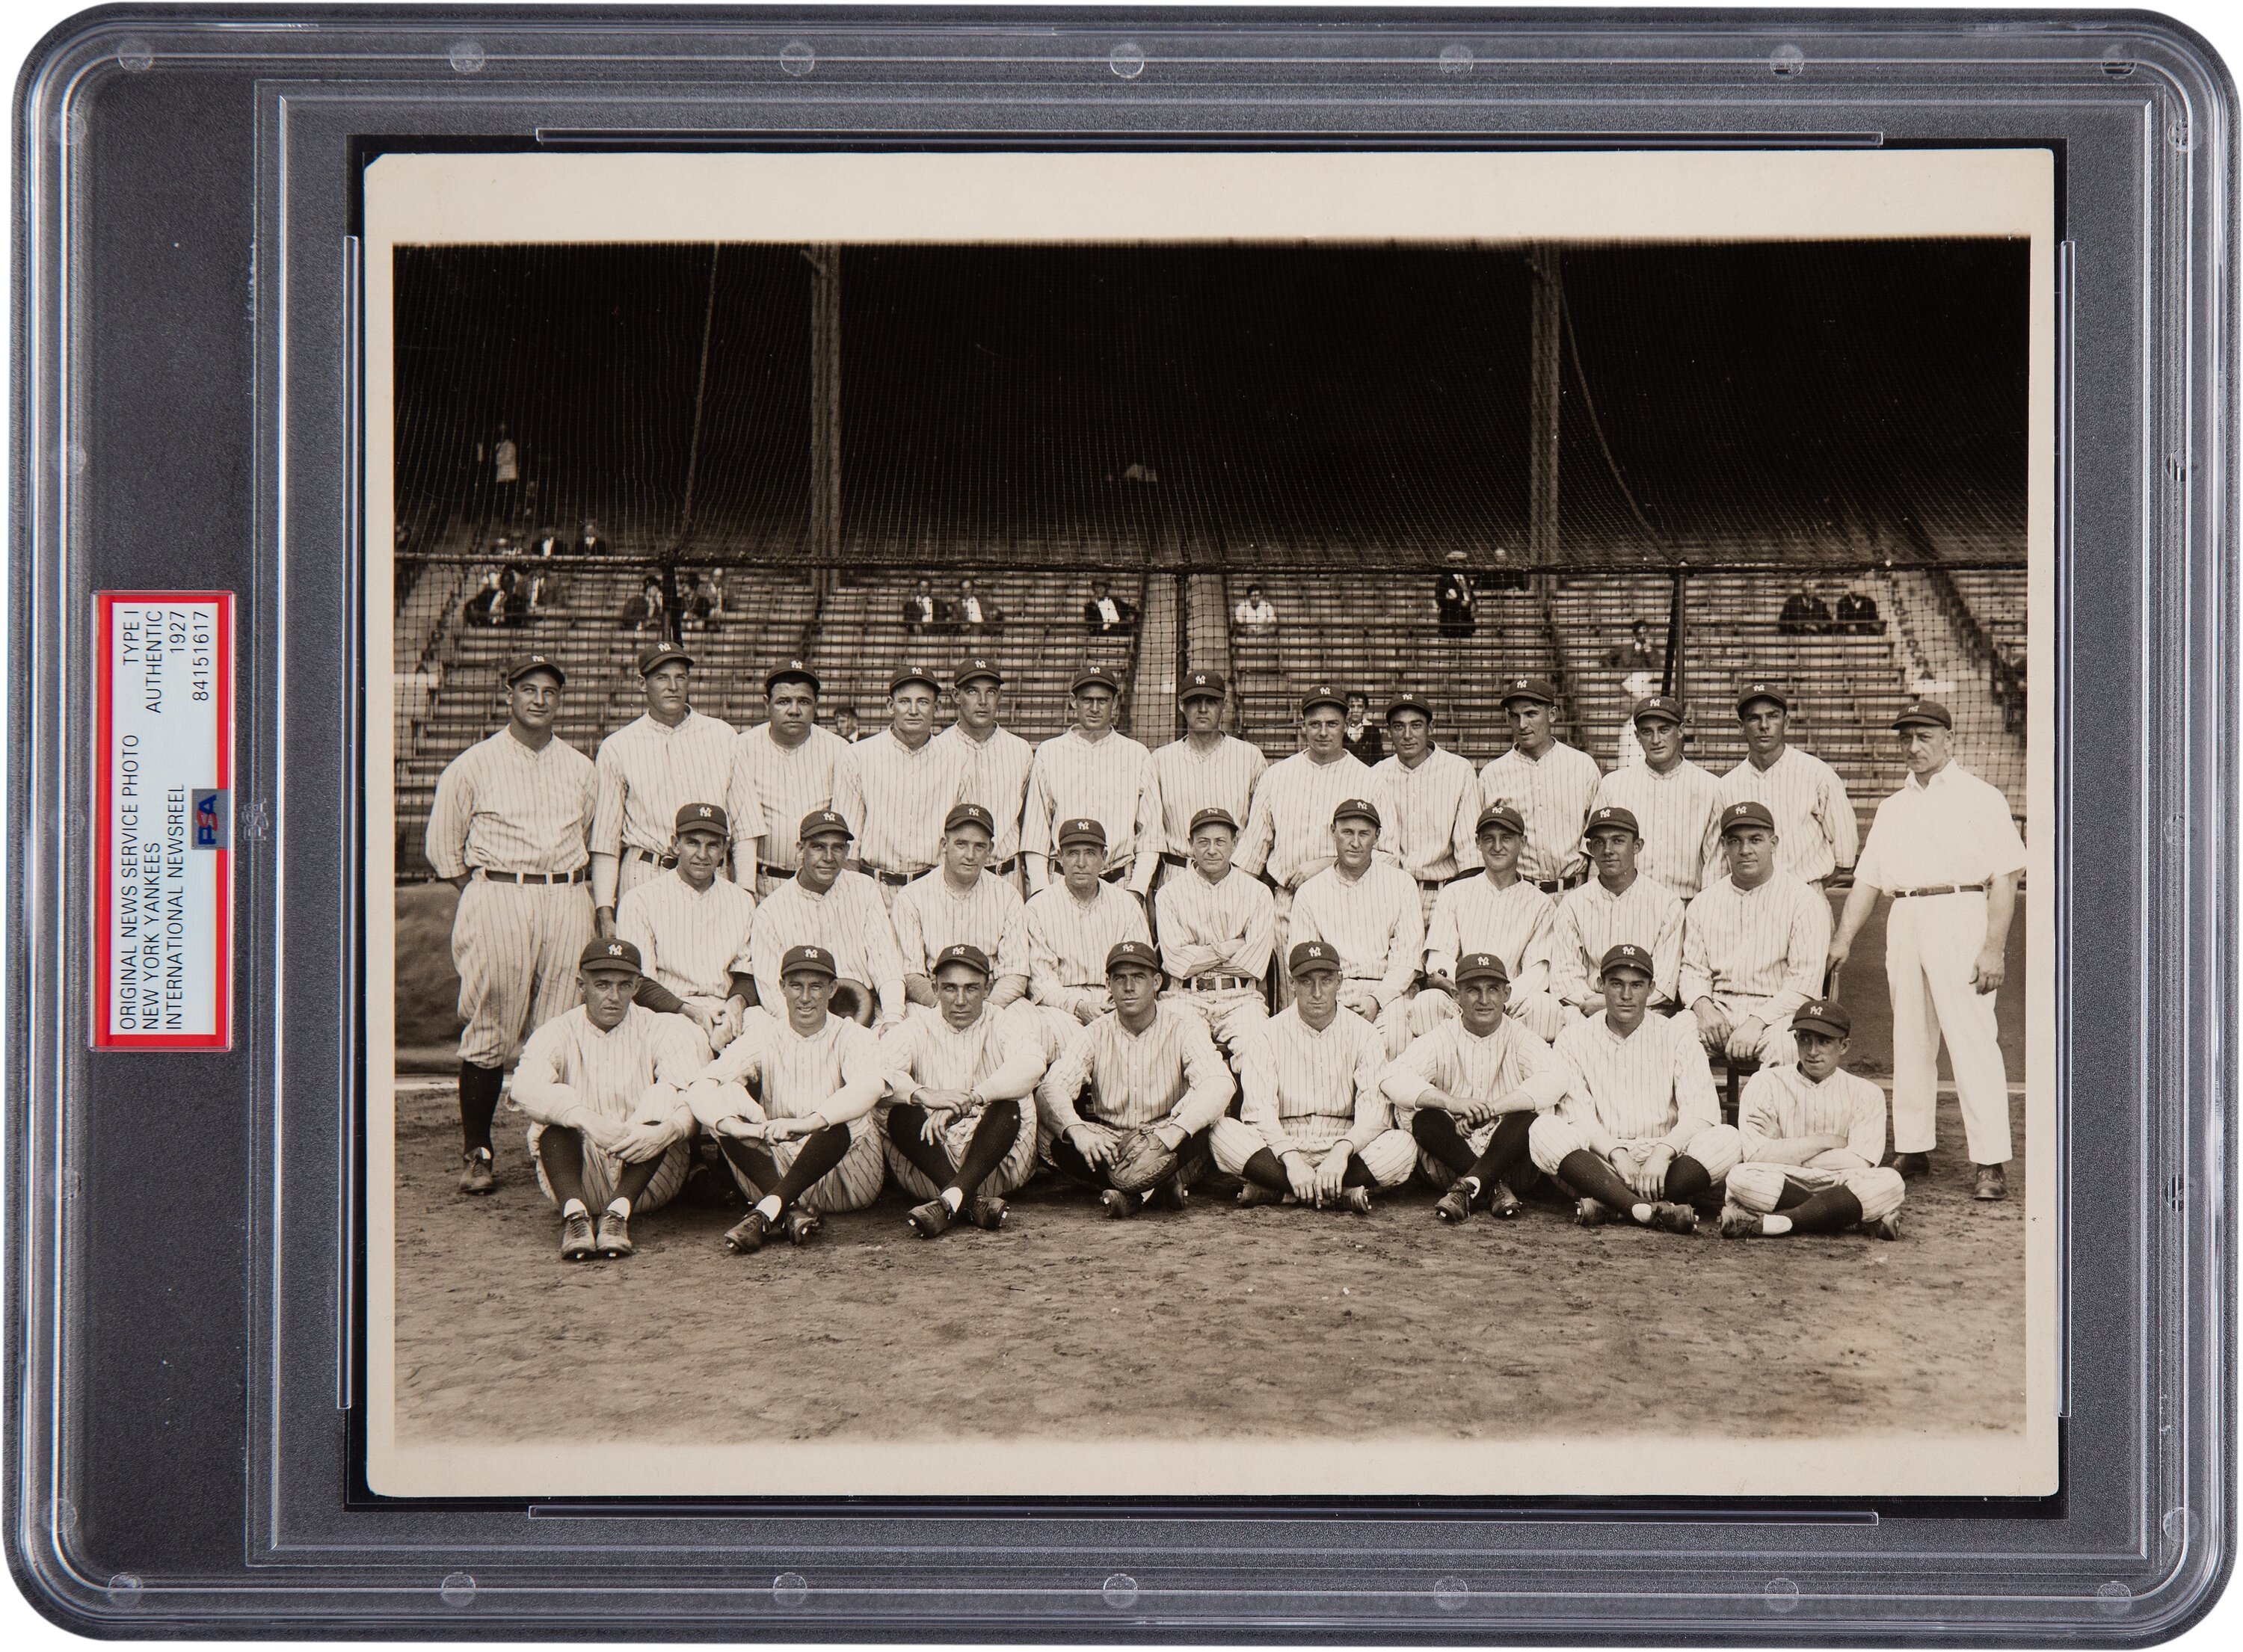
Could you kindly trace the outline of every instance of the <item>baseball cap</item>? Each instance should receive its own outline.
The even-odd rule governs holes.
[[[1109,950],[1106,958],[1106,971],[1109,976],[1124,964],[1135,965],[1159,973],[1161,970],[1160,957],[1154,948],[1144,941],[1127,940],[1117,944]]]
[[[1111,672],[1101,667],[1087,667],[1076,674],[1070,682],[1070,692],[1079,694],[1088,688],[1101,688],[1118,696],[1119,691],[1119,682]]]
[[[977,803],[963,802],[953,806],[948,812],[944,821],[944,831],[947,833],[962,825],[970,824],[980,826],[994,840],[994,818],[990,810]]]
[[[1666,695],[1653,695],[1638,701],[1631,714],[1631,722],[1640,722],[1647,717],[1662,717],[1679,724],[1685,721],[1684,707],[1677,698]]]
[[[725,810],[721,806],[709,803],[690,803],[679,808],[676,816],[674,831],[681,834],[690,829],[712,829],[722,836],[729,836],[729,820]]]
[[[1405,690],[1397,693],[1385,706],[1384,715],[1390,719],[1400,711],[1415,710],[1422,714],[1431,722],[1436,715],[1431,702],[1425,697],[1411,691]]]
[[[1238,823],[1229,811],[1218,807],[1209,807],[1196,811],[1190,819],[1187,836],[1194,836],[1204,825],[1219,824],[1227,828],[1236,836],[1240,829]]]
[[[1891,726],[1895,730],[1912,726],[1936,726],[1951,730],[1953,727],[1952,713],[1943,702],[1928,699],[1917,699],[1910,702],[1896,718]]]
[[[1600,960],[1599,973],[1600,977],[1620,966],[1635,969],[1648,977],[1655,979],[1656,974],[1651,953],[1641,946],[1632,944],[1620,944],[1607,950]]]
[[[1329,704],[1344,711],[1346,708],[1346,698],[1344,693],[1336,689],[1328,683],[1320,682],[1311,686],[1300,701],[1298,709],[1300,715],[1304,716],[1311,710],[1320,705]]]
[[[838,978],[838,970],[831,951],[815,945],[805,944],[789,948],[783,956],[780,972],[782,978],[798,970],[805,970],[822,974],[829,978]]]
[[[691,656],[682,648],[673,643],[664,643],[642,651],[637,657],[637,673],[643,679],[667,663],[676,662],[690,667],[694,662]]]
[[[1842,1038],[1849,1037],[1851,1029],[1850,1016],[1842,1005],[1831,999],[1817,998],[1809,1000],[1793,1014],[1791,1027],[1794,1031],[1815,1031]]]
[[[1778,684],[1770,681],[1755,679],[1743,683],[1739,688],[1736,699],[1736,709],[1741,715],[1754,700],[1768,698],[1787,712],[1790,708],[1791,702],[1788,693]]]
[[[1341,967],[1339,955],[1332,946],[1323,941],[1310,941],[1297,944],[1290,950],[1288,960],[1289,973],[1295,976],[1319,970],[1337,972]]]
[[[559,685],[565,686],[566,675],[560,665],[548,655],[542,653],[529,653],[512,657],[503,664],[501,670],[501,678],[503,684],[510,688],[522,678],[534,671],[542,669],[549,673]]]
[[[1226,680],[1218,673],[1209,671],[1193,671],[1186,675],[1180,683],[1177,696],[1180,703],[1197,698],[1223,699],[1228,692]]]
[[[1537,676],[1520,676],[1507,681],[1502,690],[1500,703],[1506,706],[1512,701],[1524,699],[1550,705],[1557,704],[1558,696],[1554,687],[1548,680]]]
[[[942,949],[935,959],[934,969],[939,970],[946,964],[962,964],[976,970],[986,979],[992,975],[992,968],[987,954],[979,947],[967,943],[958,943]]]
[[[1375,827],[1382,826],[1383,823],[1377,807],[1368,799],[1351,797],[1344,800],[1334,809],[1331,823],[1336,826],[1344,819],[1355,818],[1367,821]]]
[[[953,681],[953,688],[960,688],[972,682],[987,679],[1001,687],[1006,680],[994,662],[985,657],[976,656],[965,661],[954,674]]]
[[[586,945],[580,955],[580,970],[603,970],[639,973],[643,969],[641,953],[633,943],[621,939],[602,940],[596,938]]]
[[[808,682],[815,693],[822,691],[822,681],[807,662],[798,658],[789,658],[767,672],[763,681],[766,693],[778,683],[788,679],[800,679]]]
[[[1772,831],[1776,828],[1772,812],[1766,804],[1750,800],[1730,804],[1722,810],[1719,822],[1719,835],[1726,836],[1731,830],[1744,827],[1757,826]]]
[[[1075,843],[1093,843],[1103,849],[1107,843],[1107,835],[1102,823],[1093,818],[1080,817],[1067,819],[1061,823],[1056,835],[1058,846],[1063,849]]]
[[[1516,835],[1525,836],[1526,829],[1523,816],[1516,808],[1506,803],[1496,803],[1483,809],[1476,822],[1475,836],[1493,825],[1499,825]]]
[[[845,817],[834,809],[827,809],[812,812],[803,816],[798,836],[805,843],[814,836],[839,833],[853,840],[854,834]]]
[[[1600,829],[1616,828],[1622,829],[1637,836],[1642,836],[1638,819],[1629,809],[1615,806],[1604,806],[1593,810],[1588,816],[1584,829],[1584,836],[1592,836]]]
[[[1458,986],[1478,979],[1492,979],[1508,984],[1510,979],[1507,968],[1500,956],[1487,952],[1472,952],[1459,957],[1452,977]]]
[[[941,684],[932,670],[919,665],[906,664],[899,668],[889,679],[888,691],[892,695],[906,685],[915,682],[923,683],[939,695],[941,691]]]

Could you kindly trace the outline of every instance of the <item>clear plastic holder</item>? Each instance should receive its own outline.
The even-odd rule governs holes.
[[[325,1635],[1203,1639],[2086,1642],[2136,1645],[2172,1635],[2210,1605],[2233,1555],[2232,1105],[2233,783],[2234,90],[2195,37],[2148,16],[1102,12],[385,13],[316,5],[233,13],[109,8],[58,29],[20,80],[17,512],[12,1041],[9,1538],[19,1583],[57,1621],[98,1635]],[[368,708],[359,604],[358,170],[381,147],[1113,145],[1135,140],[1183,148],[2052,145],[2060,156],[2059,636],[2035,653],[2057,695],[2065,1393],[2062,1494],[2019,1503],[381,1503],[354,1481],[360,1006],[358,750]],[[224,1053],[111,1055],[89,1050],[92,594],[185,586],[239,593],[234,1048]],[[184,351],[192,375],[149,371]]]

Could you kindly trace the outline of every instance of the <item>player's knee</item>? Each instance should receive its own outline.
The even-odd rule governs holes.
[[[1730,1170],[1726,1179],[1728,1199],[1745,1209],[1762,1215],[1776,1210],[1786,1181],[1783,1166],[1760,1163],[1739,1163]]]
[[[1241,1120],[1226,1117],[1215,1124],[1209,1134],[1209,1144],[1216,1165],[1226,1173],[1235,1175],[1242,1172],[1247,1161],[1264,1145],[1258,1132]]]
[[[1905,1198],[1905,1183],[1898,1172],[1888,1166],[1850,1173],[1846,1179],[1846,1185],[1862,1207],[1863,1219],[1874,1221],[1898,1212]]]
[[[1704,1168],[1712,1181],[1719,1183],[1739,1165],[1742,1157],[1742,1140],[1735,1127],[1726,1125],[1712,1125],[1701,1129],[1690,1140],[1685,1152]]]
[[[1530,1161],[1546,1174],[1555,1174],[1566,1156],[1586,1146],[1586,1139],[1576,1126],[1554,1114],[1545,1114],[1538,1118],[1529,1131],[1528,1145]]]

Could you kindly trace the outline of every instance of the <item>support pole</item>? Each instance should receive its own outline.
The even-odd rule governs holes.
[[[836,244],[824,244],[804,248],[804,255],[812,266],[812,494],[810,514],[811,546],[816,580],[822,590],[840,554],[840,247]]]
[[[1529,562],[1546,569],[1559,562],[1560,410],[1563,326],[1559,249],[1553,244],[1536,244],[1528,252],[1532,278]]]
[[[684,478],[682,507],[676,548],[682,554],[690,542],[693,528],[693,501],[697,478],[698,447],[703,426],[721,244],[712,245],[695,400]]]

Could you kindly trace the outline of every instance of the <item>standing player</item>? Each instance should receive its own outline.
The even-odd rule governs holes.
[[[1687,1234],[1696,1230],[1695,1202],[1707,1199],[1737,1161],[1742,1147],[1735,1128],[1720,1123],[1718,1101],[1703,1049],[1687,1020],[1647,1014],[1654,968],[1651,956],[1639,946],[1620,945],[1600,961],[1604,1010],[1565,1029],[1553,1052],[1566,1073],[1567,1098],[1558,1110],[1538,1118],[1529,1132],[1529,1152],[1535,1167],[1557,1178],[1577,1200],[1576,1219],[1584,1226],[1600,1226],[1616,1209],[1638,1224]]]
[[[1641,749],[1642,762],[1624,763],[1601,778],[1591,808],[1625,808],[1637,818],[1644,840],[1637,868],[1686,902],[1721,871],[1717,822],[1722,802],[1721,780],[1683,755],[1685,711],[1681,701],[1656,695],[1637,702],[1630,720]]]
[[[939,1238],[962,1212],[976,1226],[994,1232],[1003,1226],[1007,1211],[1001,1196],[1023,1185],[1034,1172],[1038,1130],[1032,1093],[1046,1066],[1041,1044],[1020,1017],[1000,1015],[989,1005],[990,961],[980,947],[963,943],[945,948],[933,967],[939,1008],[915,1007],[881,1043],[891,1100],[884,1122],[888,1166],[898,1184],[919,1201],[907,1218],[921,1239]]]
[[[1396,851],[1400,866],[1417,883],[1421,897],[1421,919],[1429,923],[1440,890],[1460,877],[1472,876],[1477,870],[1476,822],[1481,805],[1478,777],[1468,760],[1435,745],[1432,735],[1434,713],[1427,699],[1405,692],[1389,702],[1384,717],[1392,754],[1374,766],[1373,775],[1386,786],[1396,816]]]
[[[1209,810],[1217,810],[1241,823],[1248,817],[1255,789],[1269,765],[1257,747],[1222,732],[1222,718],[1227,702],[1227,684],[1220,674],[1198,669],[1184,675],[1177,695],[1187,732],[1182,737],[1159,747],[1153,754],[1164,820],[1163,863],[1177,874],[1192,863],[1192,823]]]
[[[847,749],[846,742],[816,722],[820,679],[804,661],[791,658],[773,669],[765,679],[768,720],[741,732],[735,741],[725,801],[734,832],[735,880],[765,900],[778,883],[792,876],[798,862],[797,824],[807,815],[831,808],[836,767]]]
[[[1107,961],[1114,947],[1125,941],[1151,943],[1144,910],[1136,899],[1103,880],[1099,872],[1108,856],[1104,829],[1097,820],[1086,817],[1061,822],[1056,834],[1062,878],[1028,900],[1025,911],[1030,994],[1052,1029],[1051,1042],[1061,1049],[1074,1035],[1074,1024],[1088,1024],[1113,1007],[1108,993]]]
[[[805,817],[798,830],[797,873],[757,907],[751,930],[751,952],[760,1001],[767,1006],[781,1004],[783,959],[802,946],[818,948],[839,983],[825,997],[835,1014],[868,1026],[889,1024],[900,1017],[905,1009],[904,966],[886,912],[869,878],[845,868],[851,829],[838,811],[821,810]]]
[[[994,970],[994,985],[984,987],[991,1011],[1002,1010],[1027,994],[1028,978],[1025,904],[1013,883],[985,870],[995,839],[994,825],[986,807],[965,802],[953,807],[944,819],[940,864],[896,896],[890,912],[905,971],[905,993],[910,1003],[933,1008],[941,1003],[933,981],[935,960],[960,944],[971,944]]]
[[[992,660],[978,656],[967,660],[953,677],[952,695],[957,720],[935,740],[956,748],[963,759],[966,799],[988,810],[995,831],[987,870],[1022,892],[1026,886],[1020,859],[1021,820],[1034,751],[1024,739],[999,726],[1000,699],[1005,681]]]
[[[1525,821],[1514,808],[1500,803],[1483,809],[1476,823],[1477,849],[1485,875],[1452,884],[1440,892],[1426,936],[1423,988],[1411,1002],[1411,1031],[1421,1035],[1456,1014],[1454,970],[1462,954],[1491,952],[1504,961],[1509,986],[1507,1013],[1546,1043],[1557,1036],[1568,1017],[1549,990],[1549,957],[1555,906],[1552,897],[1519,876],[1517,866],[1525,841]]]
[[[1172,987],[1169,1001],[1202,1016],[1236,1068],[1241,1060],[1241,1043],[1268,1018],[1263,984],[1274,943],[1274,907],[1266,885],[1235,870],[1231,861],[1238,828],[1235,817],[1219,807],[1202,809],[1189,823],[1190,871],[1164,877],[1155,896],[1160,950]]]
[[[1555,739],[1552,726],[1558,694],[1547,679],[1527,676],[1512,679],[1504,689],[1503,707],[1513,728],[1513,748],[1489,762],[1480,772],[1482,807],[1505,802],[1517,809],[1527,826],[1520,875],[1546,893],[1555,895],[1582,883],[1586,873],[1580,840],[1592,799],[1601,776],[1593,756]]]
[[[967,779],[963,755],[956,746],[935,743],[933,723],[940,688],[931,672],[908,665],[890,679],[890,727],[849,746],[835,769],[833,806],[855,832],[859,868],[872,878],[885,906],[892,907],[897,892],[933,869],[940,855],[944,821],[953,806],[963,800]]]
[[[1552,993],[1574,1013],[1586,1017],[1604,1007],[1593,978],[1600,960],[1613,945],[1633,942],[1654,956],[1655,973],[1651,1007],[1668,1012],[1676,1005],[1685,908],[1672,891],[1639,871],[1636,856],[1643,841],[1634,816],[1627,809],[1606,804],[1592,811],[1585,836],[1597,876],[1558,900],[1550,944]]]
[[[1842,1005],[1819,997],[1802,1006],[1792,1021],[1799,1058],[1795,1067],[1764,1067],[1748,1081],[1740,1102],[1739,1131],[1743,1158],[1729,1173],[1721,1231],[1723,1237],[1775,1237],[1795,1232],[1840,1232],[1856,1226],[1888,1240],[1899,1238],[1897,1213],[1905,1194],[1900,1172],[1880,1165],[1885,1138],[1885,1096],[1876,1085],[1845,1071],[1841,1064],[1849,1046],[1850,1017]]]
[[[1410,1135],[1395,1128],[1380,1079],[1387,1061],[1381,1038],[1370,1024],[1340,1008],[1340,960],[1336,949],[1322,940],[1295,944],[1288,962],[1296,998],[1246,1044],[1240,1116],[1216,1120],[1211,1141],[1216,1164],[1244,1179],[1238,1203],[1249,1206],[1283,1199],[1370,1213],[1371,1189],[1396,1187],[1409,1178],[1417,1149]]]
[[[1692,1011],[1706,1048],[1724,1052],[1729,1060],[1786,1065],[1796,1058],[1789,1030],[1791,1015],[1802,1004],[1820,995],[1830,938],[1830,910],[1822,891],[1780,870],[1780,841],[1767,806],[1748,801],[1725,808],[1720,824],[1731,873],[1699,893],[1685,912],[1680,997]]]
[[[436,874],[461,891],[452,931],[453,955],[461,980],[459,1011],[466,1024],[460,1048],[459,1099],[464,1145],[461,1192],[484,1195],[495,1186],[490,1132],[509,1065],[529,1032],[569,1008],[578,993],[576,962],[594,932],[584,843],[597,804],[595,764],[552,732],[566,681],[562,669],[541,653],[509,661],[501,670],[509,720],[499,731],[459,754],[439,778],[425,835],[425,852]]]
[[[760,1249],[772,1229],[782,1227],[792,1245],[802,1246],[818,1230],[818,1213],[862,1209],[878,1197],[885,1179],[885,1158],[870,1113],[887,1088],[879,1039],[854,1021],[827,1013],[836,979],[832,953],[814,945],[789,948],[780,963],[782,1015],[758,1014],[685,1092],[692,1114],[712,1135],[752,1208],[724,1238],[726,1246],[743,1255]]]
[[[1056,883],[1054,825],[1061,821],[1094,820],[1100,824],[1108,857],[1100,874],[1109,883],[1122,883],[1141,902],[1147,897],[1158,864],[1163,823],[1158,782],[1149,751],[1137,742],[1114,731],[1120,686],[1102,668],[1079,672],[1072,683],[1074,726],[1038,747],[1027,786],[1021,840],[1030,890],[1041,891]]]
[[[583,1003],[538,1027],[525,1044],[511,1091],[514,1105],[531,1118],[527,1141],[542,1188],[562,1212],[562,1258],[572,1261],[633,1253],[628,1223],[634,1212],[656,1209],[677,1195],[690,1168],[692,1116],[682,1093],[709,1062],[707,1044],[688,1021],[650,1011],[633,1001],[641,980],[637,950],[626,941],[595,939],[583,950],[578,973]],[[594,1205],[601,1210],[596,1235],[589,1212]]]
[[[1977,1199],[2002,1199],[2011,1144],[2006,1069],[1996,1027],[1996,993],[2004,980],[2007,939],[2025,859],[2024,847],[2001,792],[1952,761],[1951,713],[1937,702],[1919,699],[1895,720],[1910,771],[1901,788],[1880,805],[1829,957],[1832,970],[1841,967],[1882,891],[1893,895],[1884,947],[1894,1019],[1894,1147],[1903,1175],[1923,1175],[1935,1139],[1937,1051],[1943,1038],[1955,1076]]]
[[[1423,923],[1417,888],[1406,874],[1391,863],[1375,861],[1373,850],[1383,829],[1377,807],[1367,799],[1344,799],[1331,816],[1330,830],[1336,857],[1332,865],[1302,884],[1293,906],[1291,932],[1297,941],[1324,941],[1337,952],[1341,961],[1340,1005],[1377,1027],[1388,1058],[1399,1054],[1408,1039],[1409,1002],[1424,945]]]
[[[1483,1204],[1499,1219],[1516,1218],[1521,1207],[1512,1183],[1534,1173],[1526,1156],[1532,1122],[1562,1101],[1566,1092],[1566,1073],[1546,1044],[1507,1016],[1508,976],[1501,958],[1490,952],[1466,953],[1456,964],[1458,1017],[1413,1041],[1382,1077],[1382,1088],[1396,1109],[1397,1121],[1418,1143],[1419,1165],[1430,1180],[1447,1190],[1434,1212],[1445,1221],[1463,1222]]]
[[[684,1015],[698,1025],[714,1050],[721,1051],[737,1033],[757,996],[751,958],[751,934],[757,902],[745,890],[719,876],[729,838],[729,823],[722,809],[709,803],[687,804],[678,811],[672,840],[675,870],[635,887],[623,896],[615,917],[615,937],[632,944],[643,968],[637,1002],[654,1011]]]
[[[665,643],[641,653],[637,662],[648,710],[602,742],[597,755],[598,796],[589,842],[589,872],[596,919],[603,937],[613,935],[618,896],[677,864],[670,841],[681,809],[690,803],[722,801],[729,782],[734,734],[730,725],[690,709],[689,700],[692,660],[682,648]]]
[[[1782,863],[1785,871],[1806,883],[1820,885],[1836,869],[1853,863],[1859,842],[1857,821],[1842,781],[1828,763],[1787,742],[1791,701],[1779,685],[1763,679],[1745,683],[1736,702],[1748,755],[1723,777],[1721,796],[1724,805],[1753,801],[1768,809],[1782,843]]]

